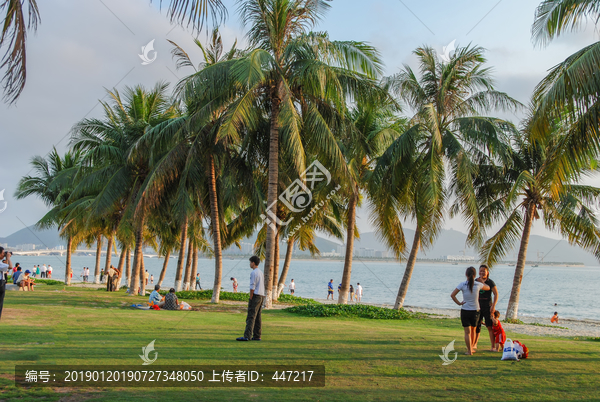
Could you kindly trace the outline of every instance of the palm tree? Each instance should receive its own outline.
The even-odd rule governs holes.
[[[177,110],[168,100],[165,94],[167,85],[160,83],[151,90],[147,90],[140,86],[133,88],[126,87],[123,99],[117,90],[109,91],[113,104],[103,103],[105,114],[104,119],[85,119],[75,125],[72,131],[71,143],[74,150],[81,151],[85,154],[82,164],[88,169],[75,190],[75,195],[97,190],[98,194],[91,205],[89,211],[93,215],[103,215],[123,207],[122,217],[126,221],[133,222],[135,242],[132,294],[136,294],[143,274],[140,270],[142,259],[143,234],[149,212],[146,204],[141,202],[150,168],[149,151],[138,145],[138,141],[147,130],[177,115]]]
[[[239,10],[243,23],[249,27],[247,37],[250,48],[240,59],[222,62],[206,68],[193,78],[198,82],[205,82],[208,86],[207,92],[215,101],[202,110],[203,115],[211,113],[217,100],[231,102],[218,136],[235,138],[240,130],[257,128],[257,119],[262,119],[264,112],[269,118],[268,139],[269,137],[267,208],[265,215],[275,216],[277,207],[280,143],[284,152],[293,156],[295,170],[299,173],[305,170],[305,144],[310,142],[323,151],[322,162],[335,171],[345,171],[345,164],[334,135],[328,124],[334,108],[343,111],[347,100],[364,87],[373,85],[372,79],[382,72],[378,56],[373,48],[362,43],[330,41],[325,34],[307,33],[323,16],[329,5],[325,0],[246,0],[239,3]],[[271,227],[266,236],[265,274],[266,308],[270,307],[273,281],[272,277],[276,237],[275,231]]]
[[[494,90],[489,68],[484,67],[483,48],[469,46],[457,49],[454,55],[448,63],[438,60],[437,52],[429,47],[418,48],[414,53],[419,59],[420,79],[408,65],[389,80],[397,95],[415,112],[406,130],[385,152],[377,163],[370,187],[373,200],[372,209],[374,222],[380,234],[397,257],[401,256],[405,241],[399,215],[416,221],[415,234],[395,304],[396,310],[403,306],[419,249],[432,245],[442,226],[449,196],[454,195],[456,201],[451,210],[452,215],[461,213],[477,228],[480,224],[477,213],[477,201],[473,186],[473,180],[477,165],[490,159],[491,155],[504,150],[504,133],[512,127],[507,121],[480,115],[495,109],[509,109],[518,107],[519,103],[505,94]],[[474,242],[481,241],[480,237],[468,239]],[[451,184],[446,186],[447,175]]]
[[[60,229],[61,237],[67,237],[67,242],[65,272],[65,284],[70,285],[71,279],[71,257],[72,249],[84,239],[80,231],[81,227],[77,227],[73,220],[68,218],[68,212],[69,200],[73,187],[72,183],[82,160],[82,154],[76,151],[67,152],[62,158],[54,147],[47,157],[36,156],[30,161],[36,175],[23,177],[19,182],[15,194],[16,199],[22,199],[34,194],[52,209],[35,225],[39,228],[48,228],[56,226]]]
[[[597,71],[600,64],[600,40],[579,50],[551,69],[549,73],[538,85],[534,93],[536,108],[532,129],[534,134],[540,138],[551,130],[556,120],[567,121],[567,134],[562,140],[571,154],[571,159],[592,149],[597,155],[600,151],[599,117],[600,113],[600,82]],[[588,18],[597,21],[600,16],[599,2],[595,0],[544,0],[537,8],[532,29],[533,38],[538,44],[546,45],[552,40],[568,31],[574,30],[580,27],[580,22]]]
[[[542,218],[546,229],[560,233],[571,244],[578,245],[600,257],[600,231],[594,209],[594,205],[600,195],[600,188],[578,184],[582,177],[591,174],[596,163],[589,153],[587,157],[573,160],[569,149],[565,148],[564,137],[570,134],[561,123],[554,124],[553,130],[539,139],[532,132],[532,117],[524,122],[522,130],[513,133],[510,139],[512,149],[501,168],[488,166],[475,181],[475,186],[481,195],[480,216],[486,227],[502,222],[501,228],[487,240],[481,249],[481,259],[491,267],[498,261],[519,241],[519,250],[513,283],[506,316],[509,321],[517,319],[520,288],[523,277],[530,234],[535,221]]]
[[[348,204],[346,214],[346,248],[343,275],[338,300],[338,304],[346,304],[351,280],[351,275],[356,218],[356,208],[360,206],[361,200],[361,191],[365,190],[367,185],[367,179],[374,165],[374,160],[384,152],[399,135],[399,122],[394,114],[400,109],[387,95],[387,87],[384,92],[364,102],[359,102],[348,114],[348,124],[347,133],[342,140],[342,148],[348,167],[349,174],[347,181]]]

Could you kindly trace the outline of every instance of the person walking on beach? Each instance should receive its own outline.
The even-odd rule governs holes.
[[[153,284],[154,280],[153,275],[151,275],[150,278],[150,283]]]
[[[291,295],[294,295],[295,291],[295,284],[294,279],[291,279],[291,281],[289,285],[289,290]]]
[[[328,284],[328,288],[327,301],[331,295],[331,299],[334,300],[333,283],[333,279],[331,279]]]
[[[49,265],[48,264],[47,271],[47,278],[52,278],[52,274],[53,268]]]
[[[238,283],[236,278],[235,277],[231,277],[230,280],[232,281],[233,291],[235,293],[237,293],[238,289]]]
[[[498,297],[498,291],[494,282],[489,277],[489,269],[486,264],[479,267],[479,277],[477,280],[484,283],[490,287],[490,290],[480,290],[479,295],[480,313],[476,329],[476,333],[474,343],[474,349],[476,350],[480,336],[482,324],[485,318],[485,325],[487,329],[491,343],[491,347],[490,351],[494,351],[496,350],[494,338],[495,338],[492,321],[492,315],[496,308]]]
[[[354,289],[353,285],[350,284],[349,290],[350,296],[349,300],[352,301],[354,300]]]
[[[6,288],[6,283],[5,274],[13,268],[11,258],[12,253],[8,252],[2,247],[0,247],[0,319],[1,319]],[[1,262],[5,260],[7,262]]]
[[[197,289],[202,290],[200,283],[200,276],[198,272],[195,279],[195,290]]]
[[[467,349],[466,355],[471,355],[475,352],[474,345],[476,333],[476,328],[480,313],[479,296],[479,291],[483,289],[484,291],[491,290],[489,286],[475,279],[477,272],[474,267],[468,267],[465,274],[468,279],[460,283],[451,294],[451,298],[457,305],[461,306],[461,322],[464,329],[464,338]],[[461,290],[463,294],[463,301],[458,301],[456,296]]]
[[[356,300],[357,302],[361,302],[363,294],[363,287],[359,284],[361,283],[357,283],[356,289],[355,292],[356,296]]]
[[[147,286],[148,284],[149,274],[147,270],[146,269],[144,275],[145,285]]]
[[[258,267],[260,263],[260,259],[256,256],[252,256],[249,260],[252,271],[250,277],[250,291],[245,331],[244,336],[236,339],[238,341],[247,341],[251,340],[256,341],[261,341],[262,321],[261,312],[265,294],[264,281],[264,274]]]
[[[41,278],[47,278],[47,268],[44,264],[41,269]]]

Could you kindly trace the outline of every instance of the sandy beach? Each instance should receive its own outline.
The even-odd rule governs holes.
[[[503,323],[503,328],[508,331],[534,336],[549,336],[572,337],[600,337],[600,321],[592,320],[560,319],[558,325],[550,324],[550,317],[545,318],[541,317],[519,316],[519,319],[525,323],[524,325]],[[410,306],[406,305],[404,308],[413,312],[421,312],[431,314],[436,318],[460,318],[460,309],[424,308],[426,307]],[[394,305],[384,304],[378,304],[364,303],[381,307],[392,308]],[[320,302],[330,304],[334,302],[323,299],[315,299]],[[547,325],[549,326],[538,326],[534,324]]]

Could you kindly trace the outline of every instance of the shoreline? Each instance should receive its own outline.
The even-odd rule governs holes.
[[[600,337],[600,321],[591,319],[582,319],[560,318],[559,324],[555,325],[550,323],[550,318],[526,316],[520,316],[517,318],[525,324],[511,324],[502,322],[503,328],[507,331],[533,336],[585,337]],[[419,312],[433,315],[432,318],[447,319],[456,319],[460,317],[460,309],[438,308],[434,308],[404,305],[404,308],[411,312]],[[393,308],[392,304],[362,303],[361,304],[387,308]],[[325,304],[335,304],[335,301],[320,299],[314,299]]]

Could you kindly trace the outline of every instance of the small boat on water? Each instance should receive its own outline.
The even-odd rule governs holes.
[[[514,266],[516,265],[511,263],[509,264],[507,265],[509,266]]]
[[[531,266],[533,267],[539,267],[539,265],[537,264],[533,265]]]

